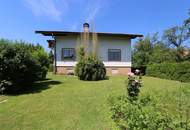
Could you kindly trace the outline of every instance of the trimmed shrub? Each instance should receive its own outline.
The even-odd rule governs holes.
[[[18,93],[29,85],[35,81],[41,80],[45,78],[48,70],[49,65],[49,61],[48,56],[42,47],[38,45],[36,46],[30,44],[26,44],[23,42],[14,42],[6,40],[0,40],[0,92],[5,92],[7,93],[11,92]]]
[[[81,80],[94,81],[101,80],[105,79],[106,75],[106,70],[102,61],[97,58],[92,56],[87,56],[89,57],[80,60],[77,64],[75,70],[75,76],[76,74],[79,78]]]
[[[79,77],[80,80],[93,81],[102,80],[106,78],[106,70],[104,65],[102,61],[97,58],[96,56],[90,55],[85,54],[84,48],[82,45],[78,50],[78,57],[77,57],[79,61],[78,62],[75,68],[75,75]]]
[[[167,79],[176,80],[184,82],[190,82],[190,62],[183,62],[179,63],[164,63],[158,64],[148,65],[146,71],[146,75],[160,78]]]

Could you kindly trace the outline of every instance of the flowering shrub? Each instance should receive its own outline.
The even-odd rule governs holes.
[[[130,99],[137,99],[138,95],[140,91],[140,87],[142,86],[141,83],[141,77],[139,73],[139,70],[136,70],[136,75],[133,73],[129,73],[128,76],[128,80],[127,85],[128,95]]]

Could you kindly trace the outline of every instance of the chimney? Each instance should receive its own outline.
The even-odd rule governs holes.
[[[83,26],[84,33],[85,32],[89,32],[89,24],[88,23],[84,23]]]

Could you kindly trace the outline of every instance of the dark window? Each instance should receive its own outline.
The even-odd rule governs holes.
[[[108,61],[121,61],[121,50],[119,49],[108,49]]]
[[[63,48],[62,51],[62,60],[75,60],[75,49],[73,48]]]

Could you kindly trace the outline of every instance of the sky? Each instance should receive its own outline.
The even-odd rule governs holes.
[[[46,37],[39,34],[35,34],[35,30],[45,30],[82,31],[82,25],[84,22],[88,22],[96,28],[96,32],[108,32],[123,33],[142,34],[145,36],[152,33],[157,32],[161,32],[166,29],[177,25],[181,25],[184,19],[188,18],[188,11],[190,8],[190,0],[1,0],[0,9],[0,38],[3,38],[13,40],[23,40],[27,42],[36,44],[38,43],[47,49],[48,44],[47,44],[46,40],[50,39],[50,37]]]

